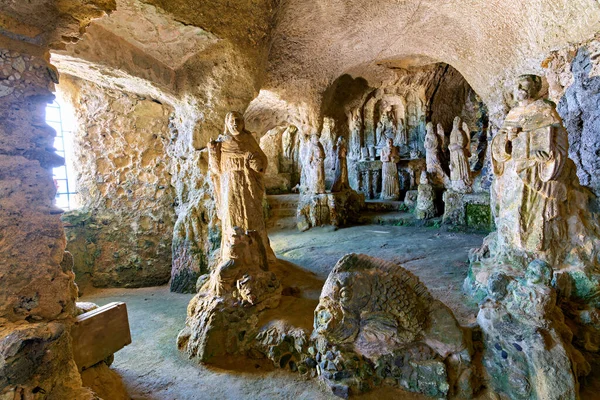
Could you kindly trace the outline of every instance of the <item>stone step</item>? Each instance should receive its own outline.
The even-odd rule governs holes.
[[[439,227],[441,224],[442,218],[438,217],[427,220],[422,220],[416,219],[413,213],[409,212],[387,212],[383,213],[377,212],[366,212],[359,218],[359,223],[364,224],[395,226],[432,226]]]
[[[267,198],[268,203],[271,210],[278,209],[296,209],[298,205],[299,199],[299,194],[284,194],[282,195],[268,195]]]
[[[367,200],[365,203],[365,212],[384,212],[403,211],[407,211],[408,207],[404,203],[403,201],[395,201],[373,200]]]
[[[295,208],[276,208],[270,210],[270,218],[280,218],[291,217],[295,217],[297,213],[297,209]]]

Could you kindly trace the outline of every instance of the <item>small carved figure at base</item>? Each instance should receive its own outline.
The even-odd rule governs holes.
[[[429,219],[435,217],[437,213],[436,204],[435,206],[436,193],[428,178],[428,173],[422,170],[418,190],[417,201],[415,211],[415,217],[418,219]]]

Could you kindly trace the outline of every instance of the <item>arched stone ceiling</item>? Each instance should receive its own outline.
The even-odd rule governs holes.
[[[600,30],[600,4],[595,0],[391,0],[383,1],[361,0],[288,0],[281,5],[270,51],[267,81],[263,88],[293,102],[304,95],[309,87],[317,93],[321,92],[335,79],[345,73],[367,76],[382,66],[402,66],[405,60],[418,63],[445,62],[456,68],[486,101],[498,102],[498,89],[506,79],[521,73],[541,73],[541,63],[550,51],[574,42],[586,40]]]

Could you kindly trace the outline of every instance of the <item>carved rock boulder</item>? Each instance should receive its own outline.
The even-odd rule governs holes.
[[[426,287],[412,274],[397,264],[360,254],[349,254],[340,259],[329,276],[322,291],[319,304],[315,312],[313,337],[314,349],[309,348],[309,352],[314,353],[318,373],[331,386],[335,393],[347,394],[366,390],[385,381],[411,391],[423,393],[433,397],[444,397],[451,393],[469,395],[472,391],[469,343],[450,309],[432,297]]]

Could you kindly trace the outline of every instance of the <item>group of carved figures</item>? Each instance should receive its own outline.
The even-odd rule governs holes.
[[[425,143],[427,172],[445,183],[448,188],[460,193],[467,193],[471,191],[472,181],[472,175],[469,163],[469,157],[471,156],[470,145],[470,131],[467,124],[463,122],[461,127],[461,121],[460,117],[456,117],[453,122],[453,128],[450,135],[450,141],[448,142],[442,126],[437,124],[437,134],[434,129],[433,123],[429,122],[426,127]],[[447,175],[442,162],[445,157],[446,149],[449,154],[449,160],[448,164],[449,168],[450,176]],[[449,177],[450,183],[446,183]]]
[[[530,76],[520,77],[515,97],[519,104],[508,113],[501,130],[496,134],[492,143],[492,164],[496,178],[494,186],[498,198],[496,222],[499,231],[487,237],[486,242],[496,241],[496,245],[481,248],[479,261],[473,257],[467,284],[486,289],[487,296],[478,317],[486,347],[483,364],[490,370],[494,388],[520,398],[577,398],[577,369],[582,368],[589,372],[587,362],[571,344],[572,335],[557,304],[552,282],[554,273],[558,285],[564,285],[564,275],[576,271],[580,280],[586,278],[585,271],[597,271],[600,242],[597,233],[600,229],[586,209],[588,200],[576,177],[574,163],[568,159],[568,136],[554,105],[535,99],[541,87],[540,77]],[[210,296],[200,292],[192,302],[192,316],[202,323],[185,328],[178,339],[195,355],[197,347],[206,348],[208,341],[197,341],[191,329],[201,327],[202,335],[221,336],[219,329],[204,329],[203,324],[228,324],[215,318],[237,308],[240,313],[252,306],[258,311],[278,306],[282,288],[276,276],[269,268],[274,255],[269,245],[262,209],[264,194],[263,175],[267,165],[267,158],[251,134],[244,129],[244,121],[239,113],[231,113],[227,115],[225,135],[209,144],[209,162],[222,228],[221,263],[211,274],[209,289],[213,296],[224,296],[229,303],[214,302]],[[469,129],[456,117],[448,145],[441,125],[435,133],[432,122],[428,124],[425,141],[427,170],[422,174],[421,185],[426,186],[430,178],[436,176],[448,179],[442,159],[449,159],[451,189],[459,192],[469,190],[472,180],[468,161],[470,154]],[[338,289],[338,271],[346,277],[351,267],[369,264],[370,270],[382,269],[384,283],[390,282],[387,266],[379,269],[379,261],[352,255],[346,257],[328,279],[315,314],[315,332],[329,339],[336,339],[331,330],[337,316],[345,313],[352,295],[336,298],[332,293],[348,293]],[[304,182],[315,195],[325,193],[324,149],[315,133],[303,148]],[[399,152],[390,136],[381,154],[383,187],[382,197],[397,191]],[[421,319],[443,308],[441,304],[422,310],[414,308],[398,314],[402,329],[375,326],[373,332],[393,336],[422,330],[419,325]],[[347,146],[344,137],[336,140],[336,174],[332,192],[348,190]],[[378,341],[378,334],[358,335],[354,351],[365,348],[364,357],[382,348],[382,355],[390,353],[389,341]],[[391,283],[403,289],[395,292],[407,295],[419,282],[406,273]],[[395,312],[398,304],[417,304],[416,300],[389,298],[391,312]],[[360,275],[357,293],[364,287],[369,294],[378,283],[369,283]],[[476,273],[486,265],[485,259],[495,275]],[[556,349],[551,354],[544,344],[549,337]],[[467,348],[458,334],[456,352]],[[597,293],[597,277],[594,273],[589,282]],[[507,382],[503,375],[510,372],[518,377]],[[365,310],[366,300],[362,297],[357,312]],[[597,335],[598,327],[586,327],[591,332]],[[519,253],[523,254],[520,272],[518,267]],[[330,312],[341,303],[342,312]],[[426,294],[425,301],[418,304],[430,304],[430,296]],[[236,317],[234,322],[254,320]],[[351,320],[350,328],[358,326],[356,321]],[[377,303],[372,303],[380,312],[383,308]],[[439,330],[433,329],[429,334],[439,335]],[[508,370],[527,364],[518,371]],[[501,343],[512,343],[503,350]],[[493,349],[502,350],[500,358]],[[441,343],[438,335],[432,343]],[[443,154],[447,145],[449,158]]]
[[[318,194],[322,194],[326,193],[325,182],[325,150],[319,139],[318,134],[313,134],[307,142],[301,151],[302,169],[302,175],[301,184],[303,193]],[[334,150],[336,156],[334,167],[335,172],[334,179],[331,189],[333,193],[345,191],[350,189],[347,163],[348,149],[346,141],[344,137],[340,136],[337,140]]]
[[[472,173],[469,166],[470,148],[470,132],[466,123],[461,123],[460,117],[455,117],[449,143],[441,124],[437,124],[437,134],[434,128],[433,123],[429,122],[426,127],[427,133],[425,137],[424,145],[426,152],[427,180],[443,184],[448,189],[461,193],[467,193],[471,191],[472,183]],[[380,199],[385,200],[398,200],[400,193],[398,169],[397,165],[401,158],[399,149],[394,144],[394,138],[390,136],[386,141],[386,145],[381,151],[381,176],[382,182]],[[446,171],[443,160],[448,159],[449,177]]]

